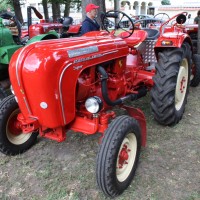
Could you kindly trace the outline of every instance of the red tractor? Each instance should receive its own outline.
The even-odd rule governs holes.
[[[9,71],[13,95],[6,97],[0,104],[0,149],[4,154],[11,155],[22,153],[31,147],[36,141],[38,135],[60,142],[66,140],[66,131],[71,130],[78,131],[88,135],[98,132],[102,133],[101,143],[97,157],[96,173],[98,185],[107,196],[114,197],[122,193],[129,185],[135,173],[139,158],[141,146],[146,146],[146,122],[143,113],[138,109],[125,105],[125,101],[132,101],[142,97],[150,90],[152,95],[152,106],[156,119],[163,124],[176,124],[182,117],[186,102],[190,82],[192,47],[190,39],[179,26],[183,17],[177,17],[177,25],[172,26],[170,37],[164,34],[159,37],[159,33],[149,30],[127,30],[121,26],[121,19],[127,17],[134,26],[130,18],[121,11],[109,11],[102,20],[108,25],[109,17],[114,18],[116,30],[121,28],[122,32],[118,30],[91,32],[81,37],[55,40],[49,40],[33,43],[15,52],[11,59]],[[145,59],[147,48],[146,40],[159,38],[154,48],[158,61],[156,69],[150,69],[155,61],[151,55],[151,60]],[[127,112],[119,117],[113,109],[115,105]],[[152,48],[150,54],[155,55]]]
[[[58,19],[58,22],[46,22],[43,18],[43,16],[39,13],[35,7],[29,6],[27,9],[28,22],[27,26],[28,26],[26,31],[22,31],[23,37],[27,37],[27,35],[29,40],[31,40],[27,43],[32,43],[32,39],[34,41],[38,40],[38,37],[36,40],[35,36],[42,37],[42,40],[51,39],[64,38],[72,36],[80,36],[81,24],[73,25],[73,18],[71,17],[66,17]],[[40,23],[34,24],[32,24],[32,10],[33,10],[36,16],[40,19]],[[45,39],[44,37],[45,34]]]

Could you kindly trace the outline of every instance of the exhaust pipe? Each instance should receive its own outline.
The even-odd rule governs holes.
[[[107,105],[108,104],[110,106],[120,105],[121,104],[128,100],[132,100],[130,101],[136,100],[146,95],[147,94],[147,90],[146,87],[143,87],[139,89],[137,94],[130,94],[124,97],[118,99],[114,101],[110,100],[109,95],[108,97],[108,93],[107,82],[108,76],[104,68],[100,66],[98,66],[97,69],[99,73],[100,73],[102,77],[101,78],[101,84],[102,94],[103,98]]]

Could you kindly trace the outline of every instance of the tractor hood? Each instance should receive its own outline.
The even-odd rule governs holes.
[[[11,60],[9,68],[10,79],[22,113],[25,118],[37,118],[40,124],[47,127],[53,128],[65,125],[69,123],[74,119],[75,115],[76,89],[77,80],[81,72],[86,68],[100,64],[104,62],[118,58],[125,58],[128,53],[128,47],[125,41],[120,38],[113,38],[109,36],[99,36],[87,37],[83,36],[78,38],[70,38],[55,40],[40,41],[29,45],[15,52]]]

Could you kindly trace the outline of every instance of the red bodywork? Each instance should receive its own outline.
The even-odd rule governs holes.
[[[68,30],[67,33],[74,34],[78,34],[82,25],[80,24],[76,24],[78,25],[70,25]]]
[[[187,15],[187,13],[185,11],[174,16],[167,21],[162,24],[160,28],[160,31],[161,35],[158,39],[156,43],[155,48],[172,47],[176,47],[180,48],[184,41],[188,42],[192,47],[192,42],[190,37],[188,35],[188,31],[187,33],[185,25],[181,24],[173,23],[175,24],[170,25],[173,19],[174,19],[181,14]],[[171,43],[171,45],[163,45],[162,42],[164,41],[170,41]]]
[[[30,25],[29,30],[22,30],[21,37],[22,38],[29,36],[29,40],[30,39],[38,35],[45,34],[49,32],[54,30],[59,33],[61,33],[63,28],[63,24],[59,23],[48,23],[43,20],[39,22],[41,23],[35,24]],[[66,33],[75,35],[79,33],[81,28],[81,24],[76,24],[78,25],[70,25],[68,31]]]
[[[57,30],[59,33],[63,26],[61,23],[47,23],[43,22],[43,23],[36,24],[32,24],[29,28],[29,37],[30,39],[35,36],[42,34],[48,33],[49,31],[56,30]]]
[[[133,48],[133,44],[136,45],[146,38],[146,31],[136,31],[131,37],[126,39],[117,38],[109,35],[99,36],[101,32],[98,33],[94,32],[94,36],[55,40],[44,41],[31,44],[16,52],[11,59],[9,70],[10,78],[21,112],[17,118],[21,125],[22,130],[27,133],[34,130],[40,129],[40,135],[49,138],[62,142],[65,138],[65,130],[71,129],[76,131],[80,131],[86,134],[93,134],[97,132],[103,133],[108,128],[109,119],[115,117],[115,112],[109,110],[111,107],[104,102],[102,110],[95,116],[86,110],[84,104],[87,98],[91,96],[99,96],[102,100],[101,82],[100,77],[96,70],[97,65],[106,65],[105,69],[109,75],[107,82],[110,100],[114,100],[129,94],[137,94],[140,86],[151,88],[153,84],[152,77],[155,72],[149,72],[144,70],[145,67],[139,52]],[[142,145],[145,146],[146,140],[146,122],[143,113],[137,109],[124,106],[123,108],[127,110],[130,115],[138,120],[141,126],[142,134]]]

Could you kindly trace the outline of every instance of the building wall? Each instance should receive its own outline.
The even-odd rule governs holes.
[[[132,15],[145,14],[150,14],[154,15],[158,13],[165,12],[171,17],[178,13],[185,11],[191,14],[191,18],[193,18],[189,21],[193,21],[193,19],[196,15],[197,11],[200,10],[200,5],[199,0],[176,0],[178,1],[171,0],[172,5],[166,6],[162,6],[161,4],[161,0],[119,0],[119,9],[123,11],[129,15],[132,14]],[[21,6],[22,12],[24,19],[28,18],[27,17],[27,6],[31,6],[36,7],[41,14],[43,14],[43,8],[41,2],[41,0],[23,0],[24,5]],[[77,12],[76,10],[71,10],[70,15],[70,16],[74,18],[75,22],[79,22],[82,18],[82,14]],[[114,5],[113,1],[106,0],[106,6],[107,10],[109,10],[114,9]],[[52,15],[51,4],[49,4],[49,16],[51,17]],[[61,6],[61,15],[62,17],[64,11],[64,7]],[[33,18],[37,19],[33,12],[32,17]]]
[[[171,17],[179,13],[184,12],[188,12],[188,14],[191,14],[191,19],[193,20],[197,15],[197,11],[200,10],[200,7],[193,7],[195,8],[189,7],[174,7],[166,8],[160,7],[158,10],[158,12],[164,12],[166,13]]]
[[[139,14],[149,14],[148,11],[149,8],[154,8],[155,11],[153,12],[156,12],[158,8],[161,4],[161,0],[136,0],[138,1],[132,0],[119,0],[119,9],[127,13],[128,14],[134,14],[132,15]],[[27,17],[27,6],[32,6],[36,8],[42,15],[43,13],[43,8],[41,2],[41,0],[23,0],[24,5],[21,6],[22,12],[22,14],[25,20]],[[71,10],[70,15],[72,17],[76,20],[80,20],[82,18],[82,14],[81,13],[77,13],[76,10]],[[109,10],[114,9],[114,5],[113,1],[106,0],[106,6],[107,10]],[[49,16],[51,17],[52,15],[51,4],[49,4]],[[61,5],[61,17],[64,10]],[[32,17],[33,18],[37,18],[33,12]]]

